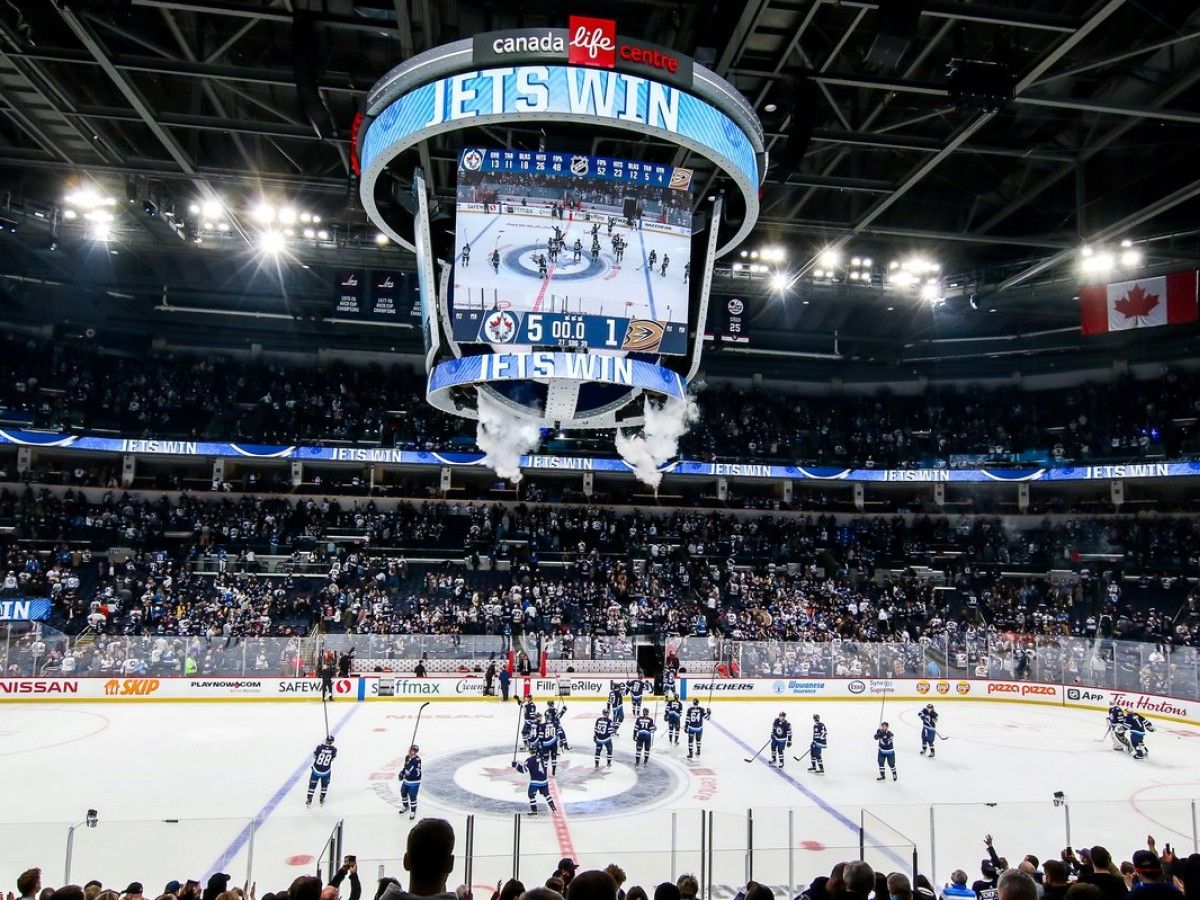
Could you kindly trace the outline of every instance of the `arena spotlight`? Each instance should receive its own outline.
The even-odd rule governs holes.
[[[1128,268],[1135,268],[1141,264],[1143,257],[1141,251],[1131,247],[1122,251],[1120,255],[1120,262],[1123,267]]]
[[[771,289],[778,293],[785,293],[790,286],[791,280],[787,274],[783,272],[776,272],[771,275],[770,282]]]
[[[90,227],[90,235],[93,240],[103,243],[108,241],[111,236],[111,227],[109,223],[105,221],[98,221],[92,223]]]
[[[222,216],[223,206],[220,200],[215,198],[210,198],[204,200],[200,205],[201,212],[207,219],[216,219]]]
[[[277,255],[284,250],[286,243],[284,235],[272,229],[269,229],[262,232],[259,240],[261,250],[266,254],[273,256]]]
[[[251,215],[254,221],[263,225],[270,225],[275,221],[276,215],[275,207],[264,201],[259,203],[251,210]]]
[[[831,269],[835,268],[840,264],[842,256],[840,250],[833,248],[827,248],[822,250],[819,256],[819,261],[824,268]]]
[[[387,235],[381,232],[380,232],[375,235],[374,239],[375,243],[379,246],[383,246],[389,243],[389,239]]]

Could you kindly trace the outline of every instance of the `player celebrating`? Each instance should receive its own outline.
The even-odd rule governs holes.
[[[559,744],[558,724],[551,720],[549,715],[543,716],[539,714],[536,736],[536,742],[537,752],[545,759],[549,759],[552,775],[556,775]]]
[[[536,706],[533,700],[529,698],[524,704],[522,713],[523,717],[522,733],[522,738],[527,748],[532,748],[534,739],[536,738],[536,728],[539,717]]]
[[[324,743],[317,745],[313,753],[313,761],[307,791],[306,807],[311,807],[311,805],[318,781],[321,787],[319,802],[322,806],[325,801],[331,776],[332,764],[338,752],[334,745],[334,740],[333,736],[327,736]]]
[[[935,711],[933,703],[929,703],[920,711],[919,716],[922,724],[921,733],[921,755],[925,755],[927,750],[930,759],[935,758],[935,741],[939,714]]]
[[[465,242],[463,246],[461,253],[462,264],[464,268],[469,266],[471,251],[471,247],[469,242]]]
[[[711,717],[711,710],[701,707],[698,699],[693,699],[693,705],[688,708],[686,715],[686,729],[688,737],[688,759],[693,758],[693,751],[697,759],[700,755],[704,721]]]
[[[786,713],[781,711],[772,724],[771,735],[771,763],[782,769],[785,761],[785,747],[792,747],[792,725],[786,718]]]
[[[556,708],[554,700],[548,700],[546,715],[548,721],[550,721],[554,724],[558,738],[563,750],[570,750],[570,746],[565,734],[565,730],[562,724],[562,720],[566,712],[566,704]]]
[[[813,723],[812,740],[810,746],[810,762],[809,771],[818,774],[824,774],[823,757],[823,752],[827,745],[827,726],[822,723],[818,714],[813,714]]]
[[[1154,731],[1154,726],[1147,718],[1130,709],[1124,716],[1124,724],[1128,730],[1128,736],[1130,749],[1135,759],[1144,759],[1148,754],[1148,749],[1144,742],[1146,731]]]
[[[613,737],[617,732],[617,724],[612,721],[607,706],[596,721],[594,728],[595,754],[594,759],[594,768],[598,768],[602,749],[607,749],[607,765],[611,768],[613,751]]]
[[[498,270],[500,262],[500,255],[497,247],[493,252],[491,256],[491,263],[494,273],[498,274]]]
[[[410,820],[415,819],[416,815],[418,797],[422,776],[422,763],[418,746],[414,744],[409,749],[407,757],[399,777],[401,781],[401,796],[402,806],[401,815],[408,811]]]
[[[612,712],[614,722],[618,727],[624,720],[624,690],[622,685],[613,682],[608,697],[608,705]]]
[[[661,277],[665,277],[669,263],[669,255],[664,252],[662,259],[660,275]]]
[[[883,721],[873,736],[878,745],[877,760],[879,774],[876,780],[881,781],[885,780],[885,764],[889,766],[894,780],[898,780],[895,758],[894,735],[887,723]]]
[[[529,778],[528,795],[530,809],[528,814],[535,817],[538,813],[536,797],[539,793],[544,797],[551,812],[556,812],[557,808],[548,790],[548,779],[545,766],[545,759],[535,752],[529,755],[524,764],[513,761],[512,765],[519,773],[527,774]]]
[[[683,714],[683,703],[673,691],[667,694],[664,717],[668,728],[668,743],[679,744],[679,736],[681,721]]]
[[[642,711],[637,716],[634,723],[635,755],[635,767],[641,762],[643,767],[647,767],[649,762],[649,755],[651,747],[652,735],[656,730],[656,725],[651,715],[647,711]]]

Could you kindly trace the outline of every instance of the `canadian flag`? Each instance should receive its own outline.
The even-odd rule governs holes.
[[[1196,321],[1198,316],[1197,297],[1197,272],[1193,270],[1156,277],[1144,278],[1112,284],[1087,286],[1080,291],[1081,309],[1081,331],[1086,335]]]

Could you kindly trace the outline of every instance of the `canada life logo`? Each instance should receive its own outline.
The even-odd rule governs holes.
[[[614,20],[577,16],[569,16],[569,33],[568,60],[569,64],[614,69],[616,56],[616,24]]]

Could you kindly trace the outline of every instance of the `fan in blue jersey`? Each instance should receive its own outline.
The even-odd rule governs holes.
[[[791,723],[787,721],[786,713],[781,711],[772,724],[770,741],[771,747],[771,763],[779,768],[784,768],[786,754],[784,749],[792,746],[792,728]]]
[[[548,715],[544,717],[539,714],[535,738],[537,752],[550,763],[552,775],[556,775],[559,746],[559,730],[557,724],[552,721]]]
[[[334,746],[334,740],[333,736],[328,736],[323,744],[318,744],[313,752],[313,761],[307,791],[306,807],[311,805],[318,781],[321,787],[319,802],[323,805],[325,801],[331,776],[332,765],[338,751]]]
[[[594,731],[595,750],[594,763],[594,768],[598,768],[602,749],[607,750],[607,765],[611,768],[613,752],[613,736],[617,733],[618,727],[611,717],[607,707],[595,722]]]
[[[612,716],[615,723],[619,726],[624,720],[624,689],[622,685],[613,683],[608,696],[608,704],[612,712]]]
[[[929,758],[935,758],[935,743],[939,715],[936,711],[933,704],[929,703],[918,713],[922,725],[921,730],[921,755],[928,753]]]
[[[1145,743],[1145,732],[1154,730],[1154,726],[1147,718],[1131,710],[1125,714],[1123,724],[1128,730],[1130,749],[1135,759],[1144,759],[1148,754],[1148,748]]]
[[[538,753],[531,753],[523,764],[513,761],[512,765],[517,771],[528,775],[529,779],[528,790],[528,796],[530,809],[528,814],[535,817],[538,813],[536,797],[540,793],[546,800],[549,809],[553,812],[558,811],[549,791],[545,760]]]
[[[643,711],[636,717],[633,728],[633,734],[635,742],[635,768],[640,762],[644,768],[648,766],[653,732],[656,732],[656,725],[651,715],[647,712]]]
[[[679,744],[680,725],[682,721],[684,705],[677,695],[670,693],[666,702],[664,714],[665,721],[668,727],[668,743]]]
[[[877,761],[879,774],[877,780],[881,781],[885,780],[885,764],[890,767],[894,782],[898,777],[896,767],[894,743],[894,734],[890,729],[887,722],[882,722],[873,737],[878,743]]]
[[[635,717],[640,713],[643,700],[643,696],[647,687],[646,681],[639,677],[628,682],[626,687],[630,698],[632,711]]]
[[[821,722],[819,715],[813,714],[813,721],[812,740],[810,746],[810,765],[808,771],[818,774],[824,774],[823,753],[827,746],[827,726]]]
[[[568,740],[562,723],[566,712],[566,706],[565,702],[561,707],[555,707],[555,701],[551,700],[547,702],[547,709],[545,714],[548,721],[552,721],[556,729],[559,742],[563,750],[570,750],[570,745]]]
[[[688,759],[700,756],[704,721],[711,717],[711,710],[701,707],[698,699],[693,699],[693,705],[687,709],[685,725],[688,738]]]
[[[536,706],[532,698],[524,702],[522,709],[523,722],[521,734],[524,743],[527,749],[532,750],[535,746],[534,741],[536,737],[536,729],[539,716]]]
[[[401,782],[401,796],[402,806],[401,815],[408,811],[410,820],[415,819],[418,799],[422,776],[422,763],[417,745],[411,745],[399,778]]]

